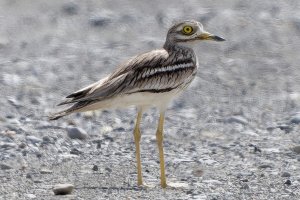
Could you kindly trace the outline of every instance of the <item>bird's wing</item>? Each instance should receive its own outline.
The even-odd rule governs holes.
[[[65,104],[86,101],[102,100],[114,97],[118,95],[135,93],[138,92],[162,92],[171,90],[179,86],[187,77],[191,75],[194,70],[195,64],[191,59],[177,60],[178,56],[176,55],[170,55],[166,50],[162,49],[163,50],[156,50],[134,57],[122,65],[113,73],[105,79],[93,84],[74,93],[68,96],[69,99],[59,105]]]

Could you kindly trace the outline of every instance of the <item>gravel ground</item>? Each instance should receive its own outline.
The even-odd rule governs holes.
[[[299,63],[300,41],[300,4],[298,0],[254,1],[230,0],[180,1],[100,1],[96,0],[80,1],[43,0],[37,1],[0,0],[0,137],[0,199],[204,199],[300,199],[300,70]],[[165,157],[168,182],[181,183],[182,187],[162,190],[159,185],[159,167],[155,136],[158,112],[153,108],[144,115],[142,127],[142,168],[145,182],[154,186],[147,188],[136,188],[135,150],[132,133],[136,110],[132,108],[71,115],[58,121],[48,122],[46,115],[58,109],[54,106],[66,95],[109,74],[118,63],[138,53],[161,47],[164,42],[167,29],[174,21],[181,19],[195,19],[201,21],[207,30],[228,39],[223,43],[203,42],[196,47],[200,65],[196,79],[186,92],[172,103],[168,109],[165,127]],[[75,187],[70,195],[62,196],[54,195],[53,188],[58,184],[70,184]]]

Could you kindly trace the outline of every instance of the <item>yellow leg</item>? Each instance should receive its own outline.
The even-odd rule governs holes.
[[[136,123],[134,131],[134,137],[136,149],[136,158],[137,162],[138,180],[138,186],[142,185],[143,184],[142,177],[141,158],[140,157],[140,141],[141,137],[140,130],[140,124],[142,116],[142,111],[141,108],[138,112]]]
[[[166,184],[165,167],[164,159],[163,144],[163,134],[164,116],[164,112],[161,112],[160,114],[158,128],[157,127],[156,137],[159,151],[160,165],[161,177],[160,175],[161,182],[161,186],[162,188],[166,188],[167,184]]]

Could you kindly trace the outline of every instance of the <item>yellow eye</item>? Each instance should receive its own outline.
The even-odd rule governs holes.
[[[190,26],[184,26],[182,30],[184,34],[188,35],[192,33],[193,32],[193,28]]]

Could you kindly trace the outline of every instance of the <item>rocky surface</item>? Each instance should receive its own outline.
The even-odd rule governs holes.
[[[211,1],[95,1],[62,1],[58,0],[24,1],[0,0],[0,7],[0,171],[0,199],[57,199],[52,190],[56,184],[66,183],[74,185],[73,193],[65,198],[72,199],[260,199],[300,199],[300,156],[299,151],[300,73],[299,62],[300,40],[300,6],[298,1],[243,1],[239,0]],[[162,190],[159,185],[159,168],[155,136],[158,112],[154,109],[149,110],[143,117],[141,146],[143,174],[146,183],[154,186],[140,188],[136,187],[135,151],[132,134],[136,112],[134,108],[122,110],[106,110],[92,113],[76,114],[50,123],[46,116],[57,109],[55,105],[66,95],[107,75],[122,61],[138,53],[161,47],[164,41],[167,30],[174,20],[195,19],[201,21],[208,31],[224,37],[227,41],[223,43],[203,42],[196,47],[200,66],[196,79],[186,92],[172,103],[168,109],[165,127],[165,154],[168,183],[175,183],[178,187]],[[70,135],[69,127],[76,128],[76,134]]]

